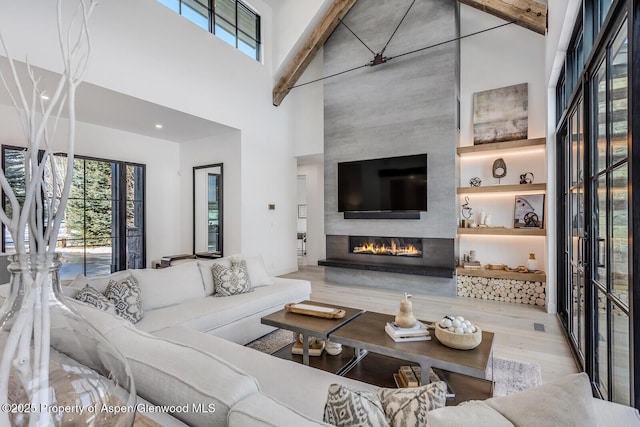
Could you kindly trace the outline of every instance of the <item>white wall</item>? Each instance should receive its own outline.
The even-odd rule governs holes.
[[[165,255],[175,254],[181,231],[179,225],[181,220],[180,213],[176,208],[181,192],[177,159],[180,155],[180,147],[177,143],[138,135],[109,128],[83,123],[77,123],[76,154],[112,160],[138,162],[146,165],[146,177],[147,185],[145,190],[147,237],[146,246],[148,263]],[[16,112],[12,107],[0,106],[0,144],[5,145],[25,146],[24,137]],[[66,132],[67,120],[62,120],[56,140],[57,150],[66,151]]]
[[[291,58],[307,37],[300,38],[301,33],[307,35],[324,12],[331,4],[331,0],[271,0],[274,26],[278,30],[274,32],[273,49],[273,65],[274,73],[278,78],[280,73],[288,63]]]
[[[461,40],[461,74],[460,115],[461,119],[460,146],[473,145],[473,93],[528,82],[528,116],[529,138],[546,137],[547,101],[547,83],[545,79],[545,37],[514,24]],[[525,265],[530,252],[535,252],[539,267],[548,272],[545,238],[539,237],[488,236],[461,236],[459,243],[460,255],[475,249],[479,260],[484,263],[504,263],[512,266]],[[480,176],[484,185],[495,185],[499,182],[491,176],[491,165],[496,158],[503,157],[507,165],[508,174],[500,183],[518,183],[520,174],[529,171],[535,172],[535,183],[547,182],[546,158],[543,152],[537,154],[515,155],[509,154],[489,155],[478,158],[460,160],[460,186],[469,186],[469,177]],[[482,209],[491,214],[493,224],[509,224],[513,222],[513,206],[514,194],[504,195],[473,195],[469,197],[471,205],[476,213]],[[461,36],[505,23],[504,21],[464,5],[460,5]],[[554,213],[546,211],[547,219]]]
[[[324,153],[324,85],[322,80],[295,88],[291,91],[283,103],[291,103],[293,115],[293,128],[295,144],[295,153],[297,157],[320,154]],[[321,48],[300,78],[297,84],[301,84],[323,78],[323,49]]]
[[[242,241],[241,216],[238,214],[241,210],[241,172],[242,168],[240,132],[236,130],[231,131],[204,139],[181,144],[180,173],[181,201],[181,220],[184,224],[180,238],[181,253],[192,253],[193,205],[193,167],[219,163],[223,163],[223,253],[225,256],[241,253]]]
[[[296,165],[294,157],[290,115],[291,108],[284,105],[278,108],[272,106],[271,93],[273,81],[272,66],[272,24],[270,7],[261,0],[252,0],[251,4],[261,14],[264,45],[263,63],[255,61],[153,0],[111,0],[100,3],[90,23],[92,39],[92,58],[86,81],[106,88],[194,115],[240,130],[242,168],[240,172],[240,211],[232,214],[240,216],[241,237],[239,251],[267,254],[266,267],[274,273],[296,270],[295,241],[288,238],[295,230],[295,215],[290,206],[295,206],[295,187]],[[23,2],[4,2],[0,16],[0,26],[15,58],[24,58],[28,52],[31,64],[58,72],[60,67],[54,18],[55,3],[48,0],[31,0]],[[191,222],[184,217],[179,221],[169,221],[164,224],[167,229],[179,227],[175,232],[180,236],[191,235]],[[174,237],[164,255],[191,248]],[[180,207],[166,199],[167,207],[173,217],[182,217]],[[185,169],[176,153],[171,169]],[[127,146],[127,151],[142,151],[150,155],[153,149]],[[109,144],[95,149],[107,151],[107,157],[114,157],[114,152]],[[267,203],[276,203],[276,211],[267,211]],[[150,180],[149,190],[157,184]],[[156,210],[150,210],[150,215],[157,215]],[[164,187],[153,191],[164,192]],[[225,175],[231,171],[225,167]],[[186,191],[183,185],[178,191]]]

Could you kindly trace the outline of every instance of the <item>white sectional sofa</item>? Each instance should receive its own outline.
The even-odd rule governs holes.
[[[299,427],[323,425],[323,411],[329,384],[338,383],[355,390],[375,390],[374,386],[274,357],[241,345],[272,330],[260,324],[260,317],[281,308],[286,302],[299,301],[310,298],[310,284],[306,281],[268,277],[259,258],[247,258],[247,265],[254,287],[253,292],[226,297],[214,297],[209,261],[192,262],[160,270],[133,270],[114,274],[107,278],[77,279],[63,290],[73,305],[124,354],[130,364],[139,400],[154,405],[167,405],[215,407],[214,411],[188,411],[172,414],[150,413],[144,414],[164,426],[294,426]],[[551,384],[513,396],[432,411],[429,416],[431,426],[572,425],[588,426],[611,425],[640,426],[640,418],[634,409],[592,398],[588,379],[583,375],[562,379],[559,384]],[[135,277],[141,288],[145,314],[135,325],[114,315],[72,300],[75,293],[87,283],[102,291],[110,279],[125,277],[130,274]],[[573,423],[565,424],[566,416],[572,417]],[[230,263],[228,258],[212,262]]]

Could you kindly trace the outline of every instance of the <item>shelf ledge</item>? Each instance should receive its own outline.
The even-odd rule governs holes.
[[[525,236],[546,236],[546,230],[537,228],[517,228],[495,227],[476,227],[472,228],[458,228],[458,235],[502,235]]]
[[[501,142],[457,147],[457,154],[460,156],[471,155],[475,153],[485,153],[491,151],[491,152],[499,150],[514,150],[539,147],[543,149],[546,144],[546,138],[536,138],[534,139],[518,140]]]
[[[456,271],[457,275],[466,276],[480,277],[515,280],[537,282],[546,282],[546,275],[544,272],[538,273],[532,273],[528,272],[524,273],[520,272],[512,272],[504,270],[475,269],[468,269],[461,267],[457,267]]]

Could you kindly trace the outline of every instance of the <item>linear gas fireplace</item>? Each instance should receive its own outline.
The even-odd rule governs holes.
[[[367,237],[361,236],[349,236],[349,252],[355,254],[363,254],[388,256],[409,257],[423,257],[423,248],[422,239],[412,238]]]
[[[454,239],[409,237],[380,237],[362,236],[328,235],[326,239],[327,259],[318,261],[319,265],[335,268],[343,268],[423,276],[453,277],[455,267],[454,250]]]

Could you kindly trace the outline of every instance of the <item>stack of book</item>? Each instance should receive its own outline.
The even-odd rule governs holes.
[[[463,262],[463,268],[468,269],[481,269],[482,267],[480,262],[478,261],[467,261]]]
[[[419,387],[421,384],[421,374],[419,366],[401,366],[397,374],[394,374],[394,379],[398,388]]]
[[[396,342],[421,341],[429,340],[431,339],[428,328],[422,322],[417,322],[415,326],[410,328],[403,328],[392,322],[386,322],[385,330],[390,337]]]

